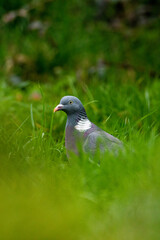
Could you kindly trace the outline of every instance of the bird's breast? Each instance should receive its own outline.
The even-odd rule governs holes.
[[[71,152],[75,152],[73,153],[78,154],[78,152],[76,144],[76,137],[74,133],[74,130],[76,130],[72,127],[68,126],[66,127],[65,140],[65,145],[68,155],[70,151]]]

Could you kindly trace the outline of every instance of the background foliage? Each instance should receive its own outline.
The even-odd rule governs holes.
[[[158,0],[129,1],[115,0],[98,0],[92,1],[66,0],[16,1],[12,0],[6,1],[2,0],[0,8],[1,21],[0,36],[0,161],[0,233],[1,239],[132,239],[159,239],[160,213],[160,196],[159,191],[160,185],[159,138],[160,124],[159,98],[160,88],[159,75],[160,70],[159,59],[160,54],[159,35],[160,24],[159,17],[160,4]],[[53,109],[63,96],[70,94],[79,97],[84,104],[90,119],[100,127],[122,140],[125,145],[125,152],[115,158],[107,152],[99,167],[95,162],[90,162],[82,152],[80,158],[75,157],[68,162],[65,152],[64,143],[64,132],[66,117],[62,112],[53,115]]]

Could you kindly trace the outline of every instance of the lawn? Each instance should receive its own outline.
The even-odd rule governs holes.
[[[23,19],[17,23],[5,23],[2,29],[0,52],[2,66],[0,86],[0,239],[9,240],[61,239],[86,240],[94,239],[125,240],[159,240],[160,232],[160,127],[160,105],[159,56],[160,50],[158,36],[159,21],[154,23],[152,27],[139,26],[131,30],[126,37],[126,29],[116,31],[104,26],[104,22],[87,22],[87,26],[83,29],[86,16],[77,10],[78,17],[65,15],[65,11],[68,7],[67,2],[62,8],[61,13],[64,17],[62,22],[58,13],[59,3],[51,3],[52,8],[47,10],[44,20],[48,12],[53,23],[48,30],[45,36],[39,37],[39,33],[31,33],[26,26],[31,19]],[[110,153],[106,153],[103,157],[99,155],[91,162],[83,152],[79,156],[75,156],[68,160],[64,144],[66,115],[62,112],[53,113],[54,108],[64,95],[73,95],[79,98],[85,106],[89,119],[101,128],[119,138],[124,144],[124,151],[115,157]],[[75,17],[78,29],[68,28]],[[43,11],[39,8],[35,10],[36,18],[40,17]],[[78,9],[85,10],[85,5],[79,3]],[[92,18],[92,11],[88,10],[88,19]],[[101,158],[101,165],[95,164]],[[152,52],[150,46],[155,46]],[[53,37],[58,47],[53,42]],[[53,8],[55,12],[51,15]]]
[[[159,160],[160,152],[159,146],[160,140],[158,132],[159,122],[159,94],[160,84],[157,80],[143,89],[136,83],[121,83],[119,89],[113,82],[103,83],[83,93],[78,86],[71,84],[67,92],[60,87],[54,88],[54,85],[44,86],[37,85],[33,86],[26,92],[14,90],[3,83],[1,87],[1,112],[0,116],[1,122],[0,132],[1,166],[0,170],[1,182],[0,190],[1,226],[0,231],[1,239],[101,239],[158,239],[159,233],[159,207],[160,195],[159,191],[160,183],[160,164]],[[66,118],[65,114],[61,112],[53,115],[53,108],[60,99],[59,91],[63,91],[61,96],[69,93],[74,95],[76,90],[78,95],[86,106],[88,117],[102,128],[120,138],[125,143],[125,152],[116,157],[108,154],[102,159],[100,167],[90,161],[82,154],[80,158],[75,158],[69,163],[65,155],[64,141],[64,130]],[[33,99],[35,91],[40,95],[39,99]]]

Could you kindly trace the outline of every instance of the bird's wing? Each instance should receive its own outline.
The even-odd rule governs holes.
[[[105,132],[101,130],[102,131],[97,131],[99,130],[92,132],[87,136],[87,137],[84,143],[83,148],[85,152],[90,153],[95,153],[96,151],[105,152],[106,150],[110,151],[114,151],[117,152],[117,150],[116,149],[122,146],[122,144],[120,140]]]

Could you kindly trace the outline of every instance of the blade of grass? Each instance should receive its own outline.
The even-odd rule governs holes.
[[[35,130],[35,125],[33,115],[33,110],[32,103],[30,107],[30,112],[31,122],[33,130]]]
[[[11,136],[8,141],[9,143],[14,136],[20,129],[23,130],[21,129],[23,125],[26,123],[29,118],[29,115],[21,124],[15,131]]]
[[[51,120],[50,125],[50,129],[49,133],[50,139],[50,144],[52,140],[52,133],[53,125],[54,113],[52,112]]]

